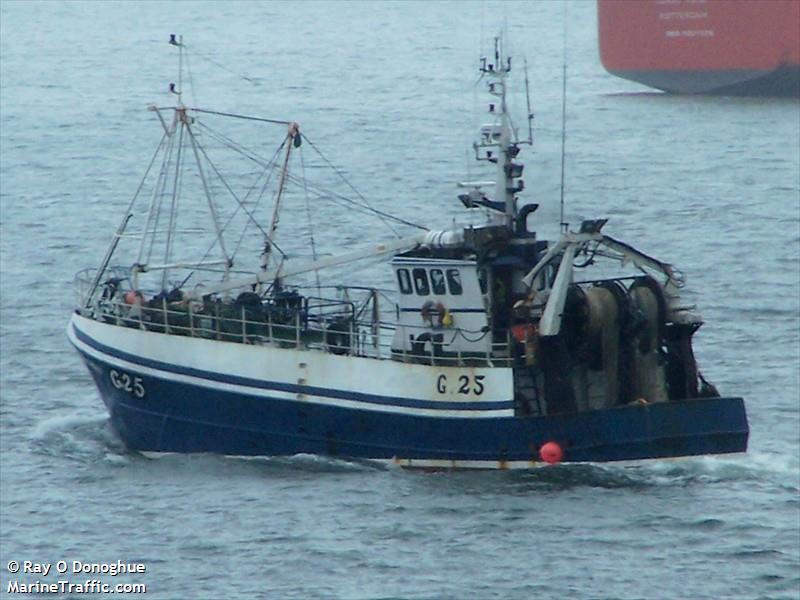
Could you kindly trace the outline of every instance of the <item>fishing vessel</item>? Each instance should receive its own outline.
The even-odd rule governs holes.
[[[800,96],[800,2],[795,0],[638,0],[634,2],[623,0],[598,0],[598,19],[600,54],[603,65],[612,74],[668,92],[688,94],[707,93],[733,95],[775,96]]]
[[[703,322],[693,306],[680,299],[685,279],[675,267],[603,232],[607,219],[586,220],[574,231],[563,224],[557,240],[540,239],[536,231],[538,204],[523,204],[522,149],[534,143],[528,94],[527,138],[521,139],[508,108],[512,62],[496,38],[492,55],[481,59],[479,71],[488,93],[486,120],[474,145],[475,157],[495,178],[461,182],[459,200],[472,223],[444,230],[416,229],[417,234],[393,236],[374,246],[322,255],[310,235],[311,257],[294,257],[282,247],[301,234],[281,235],[286,212],[304,213],[301,206],[285,207],[288,188],[339,202],[391,224],[414,225],[341,192],[323,190],[303,176],[303,149],[319,150],[297,123],[188,107],[182,101],[180,85],[170,87],[178,98],[175,107],[152,107],[164,135],[99,267],[77,274],[78,301],[67,335],[84,360],[109,411],[111,423],[129,448],[147,453],[215,453],[240,456],[321,455],[386,462],[412,468],[530,468],[548,463],[622,461],[745,452],[749,430],[742,398],[722,396],[700,373],[692,349],[692,338]],[[279,146],[268,160],[206,124],[217,118],[243,119],[247,125],[282,128]],[[320,285],[321,274],[381,256],[392,274],[394,290],[337,282],[332,288]],[[235,173],[254,178],[236,192],[236,180],[225,179],[209,145],[236,150],[250,166]],[[171,42],[182,53],[186,45],[173,35]],[[264,197],[273,200],[268,210],[258,205]],[[243,231],[231,231],[239,218]]]

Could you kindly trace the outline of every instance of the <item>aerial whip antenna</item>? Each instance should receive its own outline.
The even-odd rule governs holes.
[[[525,77],[526,101],[527,105],[528,137],[527,143],[531,145],[533,144],[533,136],[532,123],[534,116],[531,106],[529,87],[528,68],[527,58],[524,59]]]
[[[170,34],[169,44],[179,48],[178,82],[177,89],[174,83],[170,83],[169,88],[170,92],[178,96],[178,104],[182,105],[182,75],[183,53],[183,40],[182,36],[178,36],[175,34]]]
[[[566,133],[566,83],[567,79],[566,75],[567,71],[567,3],[563,3],[563,46],[562,55],[563,59],[562,66],[562,95],[561,160],[560,193],[560,223],[562,232],[566,232],[568,224],[565,221],[564,211],[565,209],[564,201],[565,183],[565,155]]]

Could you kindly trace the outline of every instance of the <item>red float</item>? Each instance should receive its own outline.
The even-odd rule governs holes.
[[[558,443],[550,441],[544,444],[540,449],[539,453],[542,460],[549,464],[558,464],[563,458],[563,453],[562,449]]]

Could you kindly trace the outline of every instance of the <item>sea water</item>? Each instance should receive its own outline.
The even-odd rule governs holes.
[[[0,596],[12,582],[43,586],[55,583],[145,584],[148,598],[703,598],[800,598],[800,383],[800,106],[796,100],[666,96],[608,75],[598,61],[595,3],[569,3],[565,30],[561,3],[82,3],[3,2],[0,6],[1,395],[0,412]],[[183,34],[191,70],[180,79],[184,100],[190,105],[299,122],[303,131],[373,206],[411,221],[444,228],[463,214],[455,182],[485,175],[470,160],[472,140],[485,117],[484,83],[476,84],[478,59],[501,29],[517,75],[527,57],[536,143],[520,155],[526,164],[524,201],[542,204],[535,217],[540,233],[555,234],[559,218],[563,41],[567,49],[565,217],[574,227],[584,218],[609,217],[605,231],[679,267],[687,277],[688,298],[707,320],[695,339],[701,371],[725,394],[745,397],[752,432],[747,455],[658,462],[641,466],[569,465],[524,472],[408,472],[310,456],[247,460],[208,456],[169,456],[154,460],[127,451],[109,427],[104,406],[64,332],[73,306],[72,274],[98,264],[162,133],[147,104],[174,105],[167,86],[177,80],[177,50],[167,44],[169,33]],[[315,239],[320,254],[380,241],[390,234],[380,221],[315,201]],[[269,155],[285,131],[254,126],[244,131]],[[391,286],[386,266],[369,264],[351,282]],[[511,97],[521,135],[526,135],[524,93]],[[110,575],[108,565],[144,565],[144,570]],[[287,197],[287,214],[305,215],[305,207]],[[46,597],[83,596],[77,588]],[[73,572],[73,563],[90,565],[90,572]],[[47,576],[33,565],[51,565]],[[353,196],[343,181],[337,191]]]

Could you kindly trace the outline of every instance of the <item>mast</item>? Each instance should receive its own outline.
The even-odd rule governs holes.
[[[481,140],[474,145],[477,159],[487,161],[496,164],[496,172],[494,201],[503,206],[504,224],[513,231],[516,215],[516,194],[524,188],[524,182],[518,178],[522,175],[523,165],[512,162],[519,152],[519,145],[527,142],[520,142],[515,136],[507,102],[507,86],[506,81],[511,70],[511,58],[503,55],[500,37],[494,37],[494,54],[492,58],[481,57],[480,73],[487,78],[488,92],[497,99],[490,102],[488,106],[488,113],[494,118],[492,123],[481,127]],[[479,149],[486,149],[483,155],[479,153]],[[486,148],[496,148],[495,152]]]
[[[299,145],[299,127],[297,123],[291,122],[288,126],[288,130],[286,138],[286,149],[280,175],[278,186],[275,197],[272,216],[270,225],[265,242],[265,250],[262,256],[262,271],[267,269],[271,247],[271,243],[276,233],[280,215],[280,206],[288,174],[288,166],[292,148]]]
[[[160,108],[152,106],[147,109],[155,112],[165,132],[159,150],[163,149],[164,155],[158,178],[153,188],[145,224],[141,234],[137,258],[132,269],[132,283],[134,288],[138,288],[138,274],[151,270],[161,270],[161,288],[166,291],[169,281],[170,270],[176,268],[224,265],[223,280],[228,280],[233,263],[233,257],[227,250],[219,217],[212,196],[212,189],[204,168],[201,155],[208,159],[193,130],[194,118],[188,115],[189,108],[182,103],[182,70],[184,46],[181,35],[171,34],[168,42],[179,49],[178,84],[170,83],[169,90],[177,99],[171,124],[167,125]],[[173,250],[177,234],[178,210],[182,195],[184,159],[191,147],[216,237],[216,242],[222,255],[222,260],[206,261],[205,257],[196,264],[180,260],[173,260]],[[148,265],[159,232],[158,227],[163,203],[168,196],[170,198],[162,265]],[[145,260],[145,250],[149,237],[150,249]],[[167,190],[171,178],[171,193]],[[208,164],[216,171],[209,159]]]

